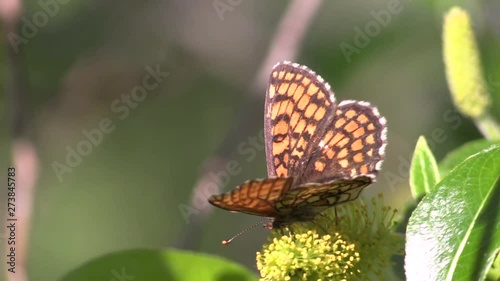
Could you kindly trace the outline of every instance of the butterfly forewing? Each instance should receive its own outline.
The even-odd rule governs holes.
[[[223,209],[260,216],[273,217],[277,215],[275,205],[276,201],[284,195],[290,188],[293,181],[292,178],[270,178],[268,179],[261,179],[248,181],[229,192],[224,194],[216,195],[211,196],[208,200],[212,204]]]
[[[267,167],[269,177],[286,177],[292,175],[299,175],[311,153],[327,125],[331,122],[335,108],[335,99],[329,85],[319,76],[304,66],[285,62],[278,64],[273,68],[270,78],[265,107],[265,134]]]

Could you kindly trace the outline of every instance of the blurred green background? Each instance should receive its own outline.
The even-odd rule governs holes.
[[[255,253],[265,241],[269,231],[257,229],[235,240],[230,246],[222,247],[220,242],[259,220],[255,217],[210,209],[204,198],[200,199],[195,212],[186,220],[181,211],[191,203],[193,190],[206,160],[217,153],[237,162],[241,169],[222,190],[226,191],[246,180],[266,176],[264,150],[258,150],[254,159],[247,161],[249,155],[239,153],[237,146],[262,129],[265,88],[250,90],[256,72],[266,56],[270,43],[289,2],[232,1],[232,8],[219,15],[212,1],[189,1],[72,0],[59,5],[59,10],[22,45],[34,118],[29,125],[35,134],[40,163],[40,173],[36,190],[30,239],[28,269],[32,281],[56,280],[72,269],[93,258],[121,249],[182,247],[227,257],[255,270]],[[387,119],[389,128],[387,156],[378,182],[364,191],[365,197],[383,192],[387,202],[400,209],[409,198],[408,171],[412,151],[419,135],[425,135],[438,160],[461,143],[481,137],[471,122],[454,112],[446,83],[441,48],[442,14],[456,3],[471,12],[496,116],[500,116],[500,5],[498,1],[459,1],[359,0],[353,1],[324,1],[304,37],[296,62],[306,65],[320,74],[332,85],[338,100],[350,99],[365,100],[374,104]],[[114,126],[81,162],[59,178],[53,167],[55,162],[65,164],[69,149],[75,149],[86,138],[82,132],[97,129],[102,118],[109,118]],[[168,75],[124,116],[112,104],[126,105],[119,100],[142,82],[148,67],[159,68]],[[341,46],[356,46],[357,28],[364,30],[378,12],[397,1],[402,11],[392,16],[369,41],[350,56],[344,55]],[[8,100],[1,94],[1,178],[3,184],[10,157],[11,138],[8,132]],[[40,1],[24,1],[25,19],[32,22],[35,14],[43,9]],[[7,71],[4,55],[0,59],[0,84],[3,92]],[[244,126],[233,128],[242,115],[245,119]],[[5,200],[1,200],[1,215],[4,223]],[[2,51],[11,43],[3,38]],[[5,240],[1,240],[2,261]],[[205,223],[194,226],[202,217]]]

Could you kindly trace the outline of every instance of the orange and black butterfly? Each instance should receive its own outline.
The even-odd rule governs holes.
[[[313,71],[296,63],[282,62],[273,67],[267,91],[265,106],[265,138],[268,178],[247,181],[228,193],[212,196],[208,199],[211,204],[223,209],[271,218],[270,228],[277,229],[295,222],[312,220],[316,215],[333,206],[356,199],[363,188],[374,182],[382,164],[386,145],[386,119],[379,114],[378,110],[367,102],[348,100],[336,104],[334,95],[328,83]]]

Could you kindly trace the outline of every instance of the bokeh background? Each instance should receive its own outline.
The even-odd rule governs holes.
[[[62,0],[47,11],[45,1],[25,0],[19,41],[7,37],[5,24],[0,65],[0,86],[4,92],[12,68],[8,65],[7,47],[21,47],[27,97],[34,114],[29,118],[29,131],[34,140],[39,158],[39,173],[34,193],[27,265],[30,280],[44,281],[56,280],[72,269],[98,256],[123,249],[180,247],[227,257],[255,270],[255,253],[267,239],[268,231],[259,229],[253,230],[223,248],[220,242],[261,219],[213,209],[206,202],[206,197],[215,191],[216,180],[206,172],[221,173],[229,160],[237,171],[218,187],[226,192],[245,180],[266,177],[265,158],[258,135],[262,129],[265,86],[258,80],[260,68],[269,75],[271,67],[265,68],[266,59],[279,32],[287,37],[301,37],[294,56],[280,51],[271,58],[292,60],[310,67],[331,83],[338,100],[350,99],[365,100],[377,106],[388,121],[389,131],[387,156],[378,182],[364,191],[367,198],[382,192],[390,205],[401,209],[410,196],[407,171],[417,136],[425,135],[438,159],[464,142],[481,137],[471,122],[454,111],[445,78],[441,37],[443,13],[456,4],[466,8],[472,16],[496,116],[500,110],[500,3],[496,1],[433,1],[387,0],[323,1],[301,35],[281,23],[292,2],[282,1],[268,2],[237,0],[196,1]],[[11,102],[7,95],[1,95],[0,180],[3,187],[11,156],[12,136],[9,131]],[[87,139],[83,131],[95,131],[106,117],[115,130],[102,134],[102,140],[91,146],[91,150],[70,165],[66,162],[70,151],[79,149]],[[169,73],[139,101],[129,105],[122,98],[141,85],[150,68]],[[358,29],[364,31],[382,11],[388,11],[392,4],[401,12],[393,13],[360,45]],[[47,23],[42,25],[36,15],[45,10]],[[1,253],[4,260],[5,230],[2,226]],[[0,200],[3,223],[6,200]],[[249,141],[256,138],[257,148],[253,149]],[[69,167],[64,172],[58,164]],[[347,45],[353,53],[346,55]],[[0,280],[5,279],[3,267]],[[3,189],[0,198],[7,196]]]

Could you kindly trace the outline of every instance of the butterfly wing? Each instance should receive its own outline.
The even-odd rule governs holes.
[[[211,204],[220,208],[236,212],[240,212],[258,216],[273,217],[277,216],[275,205],[276,201],[284,195],[291,187],[293,180],[292,178],[268,178],[248,181],[227,193],[211,196],[208,200]]]
[[[377,109],[366,102],[356,101],[343,101],[337,107],[334,115],[335,117],[329,124],[312,154],[306,166],[304,174],[298,178],[297,185],[305,184],[309,182],[322,183],[338,179],[350,180],[362,176],[370,178],[374,181],[383,161],[383,157],[385,152],[387,128],[385,118],[380,115]]]
[[[293,213],[297,216],[306,215],[316,215],[333,206],[354,200],[358,197],[363,188],[367,186],[372,182],[371,178],[364,176],[348,180],[338,179],[324,183],[312,183],[300,186],[289,191],[276,203],[276,207],[280,213],[286,214]]]
[[[330,207],[356,199],[359,195],[362,189],[374,181],[381,166],[386,145],[386,119],[379,114],[377,109],[366,102],[352,101],[345,101],[336,106],[334,95],[329,86],[321,77],[304,66],[288,62],[276,64],[272,71],[265,104],[265,136],[268,179],[248,181],[230,192],[210,197],[209,202],[218,207],[231,211],[276,218],[274,226],[279,226],[285,223],[308,220]]]
[[[267,167],[269,177],[286,177],[299,175],[303,173],[304,166],[327,126],[332,122],[335,109],[335,97],[328,84],[311,70],[304,66],[288,62],[276,64],[272,71],[267,91],[265,107],[265,135]]]

